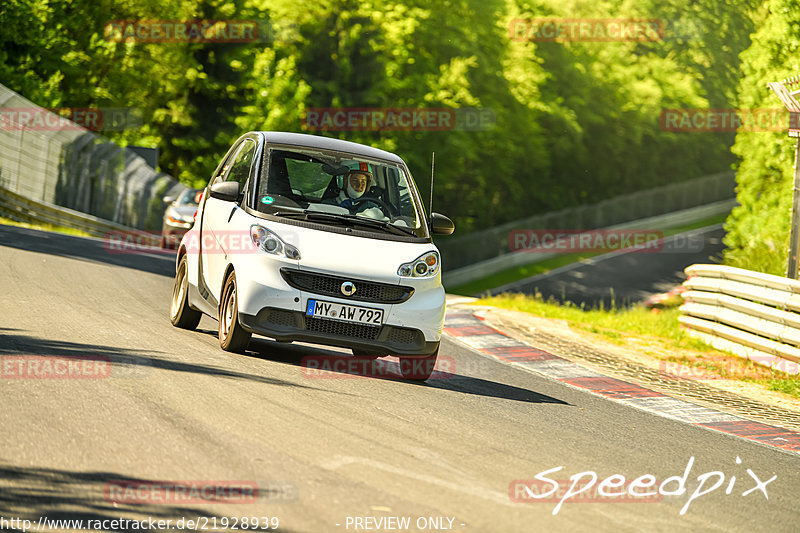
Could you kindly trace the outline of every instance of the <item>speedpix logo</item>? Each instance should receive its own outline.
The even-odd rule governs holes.
[[[552,513],[557,516],[564,503],[583,501],[602,501],[613,502],[628,501],[649,502],[658,501],[664,497],[682,497],[689,492],[688,486],[695,458],[691,456],[682,475],[670,476],[659,483],[654,474],[644,474],[629,482],[624,475],[615,474],[600,480],[596,471],[587,471],[576,473],[564,481],[550,477],[565,467],[561,466],[542,471],[535,475],[533,480],[513,480],[509,486],[509,496],[512,501],[522,503],[549,502],[557,501]],[[693,502],[706,495],[721,489],[728,495],[744,497],[761,494],[765,500],[769,499],[767,486],[778,478],[776,474],[769,477],[757,474],[748,467],[745,472],[740,474],[741,482],[735,474],[728,478],[722,471],[709,471],[696,476],[696,484],[678,514],[684,515]],[[736,465],[742,465],[741,457],[736,457],[735,461]]]

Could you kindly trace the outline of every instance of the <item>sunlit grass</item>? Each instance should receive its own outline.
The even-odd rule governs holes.
[[[510,294],[483,298],[478,303],[531,313],[542,317],[566,320],[570,326],[587,331],[600,334],[612,340],[620,341],[630,334],[658,338],[670,341],[670,345],[676,348],[709,349],[705,344],[688,336],[679,326],[677,320],[679,313],[676,307],[654,311],[641,306],[606,310],[598,308],[588,309],[571,303],[561,304],[551,301],[545,301],[540,297],[533,297],[521,294]]]
[[[658,350],[646,350],[647,355],[666,361],[679,363],[700,371],[688,372],[696,379],[731,379],[756,383],[772,391],[776,391],[800,399],[800,378],[767,368],[728,353],[720,351],[697,339],[691,337],[678,321],[679,311],[677,307],[654,310],[641,306],[605,310],[597,308],[587,309],[568,303],[564,305],[537,297],[519,294],[506,294],[481,299],[476,303],[529,313],[544,318],[565,320],[572,328],[599,335],[615,344],[654,347]]]
[[[46,223],[30,223],[17,221],[1,216],[0,217],[0,224],[30,229],[60,233],[74,236],[91,237],[90,234],[78,229]]]

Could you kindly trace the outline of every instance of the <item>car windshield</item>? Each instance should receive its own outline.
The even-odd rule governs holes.
[[[357,224],[367,229],[421,237],[425,236],[421,206],[413,183],[402,166],[389,162],[369,159],[353,154],[297,148],[285,149],[273,148],[267,152],[268,164],[257,189],[257,208],[262,212],[291,216],[300,214],[319,220],[323,218],[319,213],[334,215],[326,218],[330,223]]]

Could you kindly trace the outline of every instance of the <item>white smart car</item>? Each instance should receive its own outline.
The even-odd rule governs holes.
[[[454,225],[447,217],[434,213],[428,218],[406,164],[395,154],[355,143],[313,135],[273,132],[250,132],[238,139],[220,163],[203,195],[193,228],[184,235],[178,249],[176,275],[171,305],[171,321],[176,327],[195,329],[203,312],[219,321],[219,343],[225,351],[244,352],[253,333],[284,341],[302,341],[348,348],[360,356],[398,355],[402,376],[412,379],[428,379],[438,354],[445,309],[445,293],[441,283],[440,255],[430,235],[453,233]]]

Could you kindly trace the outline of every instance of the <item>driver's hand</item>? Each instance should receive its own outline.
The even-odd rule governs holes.
[[[383,213],[381,209],[376,207],[371,207],[359,212],[358,215],[365,216],[373,219],[380,220],[389,220]]]

